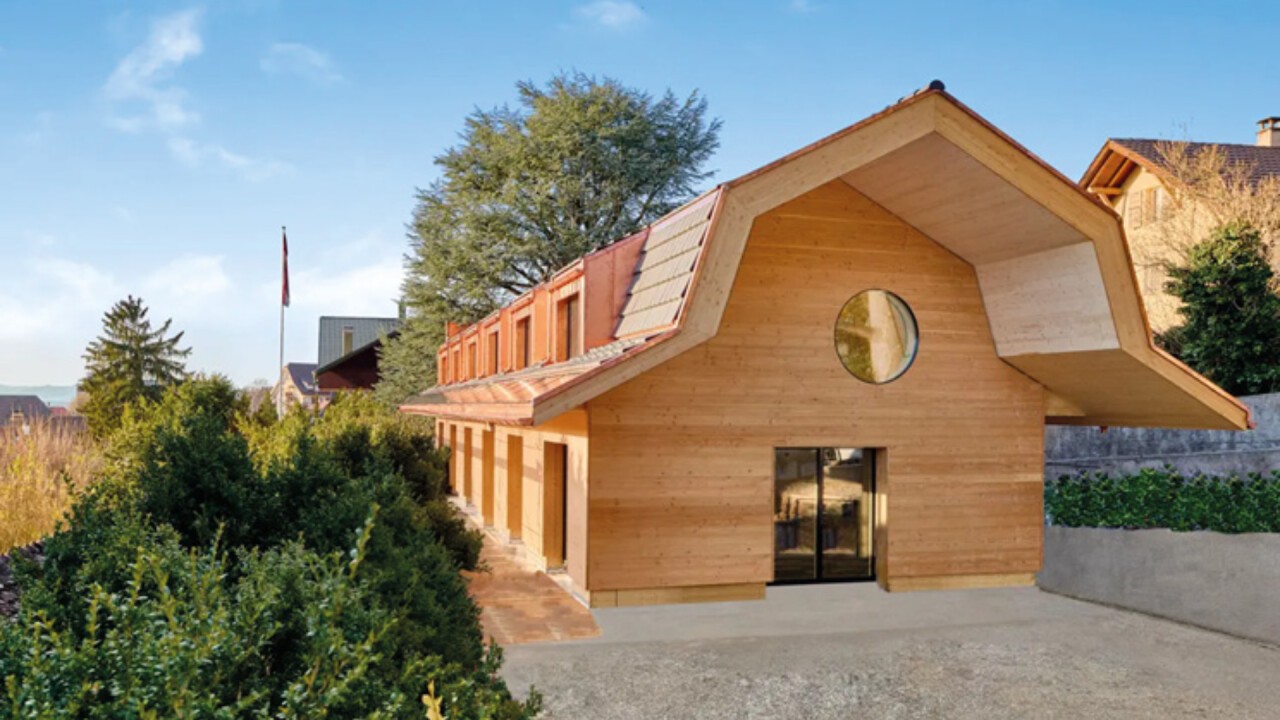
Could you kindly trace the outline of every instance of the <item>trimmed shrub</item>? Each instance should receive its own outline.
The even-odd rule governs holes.
[[[1075,477],[1064,476],[1045,485],[1045,512],[1052,524],[1071,527],[1138,528],[1167,528],[1179,531],[1211,530],[1225,533],[1280,532],[1280,470],[1268,476],[1252,474],[1244,478],[1197,475],[1187,477],[1166,466],[1162,469],[1144,469],[1130,475],[1114,476],[1104,473],[1083,474]]]
[[[432,682],[448,717],[524,718],[536,713],[539,701],[515,702],[497,674],[501,653],[482,644],[478,614],[459,569],[477,564],[480,543],[442,499],[415,492],[403,473],[417,474],[419,489],[430,488],[440,464],[429,438],[391,418],[341,411],[325,425],[299,413],[271,426],[247,422],[228,383],[216,378],[191,381],[129,411],[110,442],[107,477],[76,503],[66,525],[46,541],[44,565],[18,568],[25,620],[40,631],[4,635],[5,673],[43,679],[49,691],[8,690],[29,707],[59,708],[20,717],[64,716],[64,708],[94,708],[83,717],[175,717],[177,704],[192,710],[183,716],[422,717],[421,696]],[[101,680],[90,669],[115,662],[166,667],[171,660],[179,668],[171,673],[130,677],[128,687],[83,694]],[[194,616],[197,608],[215,612],[232,634],[213,656],[199,638],[210,630]],[[351,551],[355,530],[365,529],[345,581],[351,588],[330,588],[334,558]],[[108,638],[100,628],[151,623],[136,640]],[[196,679],[183,674],[188,665],[206,667],[209,677]],[[33,665],[32,653],[61,658],[56,664]],[[191,700],[188,687],[205,694],[208,705]],[[337,601],[347,606],[341,617],[326,614]],[[321,703],[311,693],[329,681]],[[101,652],[116,653],[110,663],[96,655]]]
[[[372,525],[367,523],[346,563],[339,553],[321,557],[292,542],[272,551],[243,553],[233,565],[220,550],[184,550],[171,532],[154,532],[132,550],[133,558],[106,572],[86,572],[76,628],[54,617],[40,600],[25,602],[19,622],[0,625],[0,676],[4,676],[5,717],[362,717],[390,717],[397,707],[409,705],[401,693],[378,682],[369,671],[378,658],[375,646],[394,627],[390,615],[370,601],[368,590],[357,580]],[[228,573],[238,578],[226,583]]]

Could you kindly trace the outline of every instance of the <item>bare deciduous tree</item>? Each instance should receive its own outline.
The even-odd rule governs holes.
[[[1280,236],[1280,176],[1259,173],[1255,164],[1230,160],[1224,150],[1216,145],[1195,145],[1185,142],[1162,142],[1156,146],[1163,167],[1174,182],[1164,182],[1169,201],[1154,229],[1162,251],[1153,252],[1172,264],[1184,265],[1190,248],[1206,239],[1214,229],[1233,223],[1243,223],[1259,230],[1275,265],[1275,249]]]

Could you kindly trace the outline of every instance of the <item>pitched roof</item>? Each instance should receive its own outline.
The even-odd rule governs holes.
[[[14,414],[20,412],[27,420],[36,419],[48,419],[52,414],[49,407],[36,395],[0,395],[0,427],[6,426]]]
[[[1080,180],[1080,184],[1085,187],[1117,187],[1124,182],[1135,164],[1161,174],[1167,169],[1161,147],[1173,142],[1166,140],[1135,138],[1111,138],[1101,149]],[[1217,148],[1229,165],[1243,165],[1251,168],[1251,179],[1255,182],[1264,178],[1280,176],[1280,147],[1275,147],[1241,144],[1220,144],[1200,142],[1186,142],[1187,152],[1193,156],[1210,148]]]
[[[674,325],[687,294],[718,192],[711,192],[703,195],[655,223],[644,240],[628,294],[614,333],[616,337],[625,337]]]
[[[305,395],[311,395],[321,393],[315,382],[315,372],[317,367],[316,363],[287,363],[285,367],[293,384]]]
[[[319,321],[317,365],[325,366],[343,356],[343,331],[347,328],[351,328],[353,338],[351,344],[353,349],[367,345],[385,334],[397,329],[400,323],[398,318],[330,316],[322,316]]]
[[[636,316],[659,307],[661,329],[637,324],[637,344],[595,363],[574,361],[435,387],[401,406],[405,412],[526,425],[539,425],[716,336],[755,218],[828,182],[843,181],[972,265],[981,284],[998,356],[1045,387],[1049,400],[1045,419],[1053,423],[1243,429],[1250,424],[1248,408],[1153,345],[1119,218],[1110,207],[1043,162],[935,84],[874,115],[728,183],[661,220],[648,230],[659,236],[662,224],[677,225],[705,206],[709,212],[696,241],[673,228],[666,243],[651,242],[637,262],[631,289]],[[655,282],[642,282],[645,258],[659,258],[669,242],[671,256],[681,258],[668,279],[655,270]],[[682,290],[677,302],[655,291],[653,301],[641,303],[635,297],[677,277]],[[1069,295],[1042,275],[1071,275]],[[988,280],[993,294],[1007,296],[998,308],[987,297]],[[1090,314],[1068,311],[1085,306]]]

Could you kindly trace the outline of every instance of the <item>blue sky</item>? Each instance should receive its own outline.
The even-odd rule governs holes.
[[[466,113],[512,100],[514,83],[572,69],[613,77],[650,91],[703,92],[724,124],[714,180],[730,179],[882,108],[937,76],[954,94],[1067,175],[1077,177],[1108,135],[1252,143],[1253,120],[1280,112],[1280,78],[1266,59],[1280,33],[1280,16],[1269,3],[1096,3],[1092,2],[904,3],[778,0],[769,2],[525,2],[315,3],[236,0],[205,4],[0,1],[0,384],[72,384],[82,373],[81,351],[98,329],[102,311],[127,292],[144,296],[156,318],[172,317],[193,347],[192,369],[223,372],[241,383],[274,376],[277,355],[279,227],[289,226],[294,304],[288,312],[287,359],[315,361],[317,317],[322,314],[394,314],[413,192],[436,178],[432,158],[454,142]]]

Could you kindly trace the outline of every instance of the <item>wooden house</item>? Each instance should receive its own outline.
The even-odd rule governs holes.
[[[1045,423],[1242,429],[1250,424],[1247,408],[1152,344],[1117,214],[953,98],[937,82],[885,110],[729,183],[724,183],[641,231],[582,258],[486,319],[465,327],[451,326],[439,352],[437,385],[407,402],[401,410],[437,417],[439,441],[452,449],[451,482],[491,527],[544,568],[563,568],[576,594],[592,606],[757,598],[771,582],[872,579],[888,590],[1031,585],[1042,558],[1043,435]]]
[[[1139,286],[1152,328],[1159,333],[1181,323],[1180,300],[1165,292],[1168,264],[1181,264],[1185,259],[1186,241],[1208,238],[1215,223],[1212,213],[1201,207],[1188,207],[1174,213],[1182,183],[1168,166],[1166,154],[1171,150],[1185,153],[1189,158],[1206,151],[1218,152],[1228,172],[1237,167],[1252,184],[1280,178],[1280,117],[1268,117],[1259,121],[1255,144],[1171,143],[1152,139],[1116,138],[1107,140],[1080,180],[1080,185],[1116,211],[1122,217],[1135,264]],[[1273,268],[1280,270],[1280,255],[1273,247],[1271,260]],[[1194,199],[1186,198],[1183,202],[1194,203]],[[1175,224],[1173,228],[1165,226],[1169,221]]]

